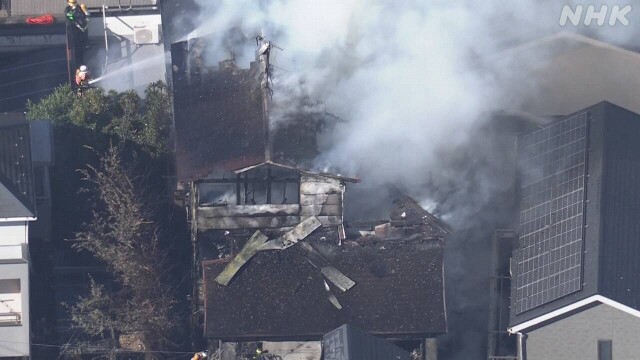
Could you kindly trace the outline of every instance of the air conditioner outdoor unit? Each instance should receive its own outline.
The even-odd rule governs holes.
[[[158,44],[160,41],[160,32],[158,23],[151,25],[134,26],[134,43],[138,45],[153,44]]]

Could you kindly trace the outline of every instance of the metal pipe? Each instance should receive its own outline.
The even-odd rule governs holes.
[[[518,332],[517,335],[517,360],[526,360],[526,339],[527,335],[522,333],[523,332]]]
[[[107,6],[103,4],[102,6],[103,24],[104,33],[105,47],[105,61],[103,65],[102,73],[103,75],[106,71],[108,63],[109,57],[108,33],[107,33],[106,12]]]

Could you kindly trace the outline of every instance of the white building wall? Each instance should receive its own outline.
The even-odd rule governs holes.
[[[598,340],[612,340],[613,359],[630,360],[640,359],[640,319],[605,304],[600,304],[593,308],[586,310],[527,333],[526,350],[527,360],[551,360],[555,359],[568,360],[598,360],[597,350]]]
[[[0,222],[0,246],[13,245],[17,245],[25,243],[28,243],[28,222],[24,221],[16,222],[18,221],[10,221],[8,222]]]
[[[0,358],[5,357],[10,357],[29,356],[30,329],[29,324],[30,319],[29,314],[29,269],[27,263],[19,263],[17,264],[0,264],[0,280],[5,279],[19,279],[21,294],[20,299],[21,321],[19,325],[4,321],[0,322]],[[2,294],[3,289],[0,289],[0,298],[7,297],[14,297],[9,294]],[[0,314],[8,310],[0,304]]]
[[[12,222],[0,222],[0,358],[6,357],[29,356],[30,329],[29,324],[29,268],[26,244],[28,243],[28,221],[14,221]],[[14,281],[1,281],[4,280],[18,280],[20,293],[16,295]],[[14,313],[18,313],[20,321],[16,323]]]

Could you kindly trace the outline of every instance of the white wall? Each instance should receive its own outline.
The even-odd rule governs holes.
[[[20,222],[0,222],[0,246],[9,245],[16,245],[26,243],[28,243],[28,224],[25,220]]]
[[[101,18],[92,18],[89,27],[89,34],[91,46],[85,53],[85,61],[92,72],[94,78],[102,78],[95,84],[107,89],[111,89],[119,91],[133,89],[142,94],[148,84],[159,80],[166,81],[165,51],[161,31],[161,16],[157,13],[147,15],[107,16],[107,27],[109,36],[108,66],[104,67],[106,51],[104,41],[104,26]],[[158,44],[145,44],[139,45],[134,43],[134,30],[145,26],[158,29]]]
[[[27,262],[20,264],[0,264],[0,279],[19,279],[21,283],[20,285],[21,289],[20,305],[22,313],[21,321],[21,325],[4,325],[0,322],[0,357],[19,356],[29,356],[29,350],[30,332],[29,323],[30,319],[29,314],[29,270]],[[5,311],[0,308],[0,312]]]
[[[568,360],[597,360],[597,348],[598,340],[612,340],[613,359],[628,360],[640,359],[640,319],[605,304],[602,304],[527,333],[526,345],[527,353],[527,360],[551,360],[555,359]]]

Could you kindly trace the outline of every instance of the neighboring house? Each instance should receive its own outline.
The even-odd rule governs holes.
[[[29,223],[36,220],[33,171],[32,172],[30,133],[29,123],[23,120],[7,119],[0,122],[0,358],[9,357],[22,357],[26,358],[30,356],[29,266]]]
[[[559,32],[508,49],[497,54],[495,60],[503,63],[505,70],[501,79],[506,88],[512,89],[511,97],[505,107],[506,120],[522,119],[537,123],[537,127],[548,126],[579,110],[602,101],[608,101],[636,113],[640,113],[640,99],[635,95],[640,89],[640,76],[636,76],[640,68],[640,55],[633,49],[627,49],[571,32]],[[509,316],[509,306],[504,306],[511,301],[510,284],[516,285],[513,265],[506,268],[504,263],[510,259],[509,251],[511,239],[510,231],[497,231],[494,241],[494,261],[492,271],[488,356],[489,360],[516,357],[516,335],[508,335],[507,328],[514,323],[514,315]],[[536,130],[523,128],[515,132],[528,133]],[[517,248],[519,243],[516,239],[512,246]],[[521,165],[513,170],[522,170]],[[514,214],[519,210],[514,207]],[[517,230],[516,226],[509,229]]]
[[[637,137],[640,132],[640,115],[606,102],[602,102],[563,118],[521,138],[519,144],[520,187],[519,191],[520,221],[511,267],[512,281],[510,332],[519,335],[521,355],[530,360],[560,359],[567,360],[596,359],[601,360],[637,358],[640,347],[633,337],[640,325],[640,228],[637,223],[640,215],[640,147]]]
[[[68,55],[73,53],[73,49],[67,49],[66,21],[63,13],[66,5],[66,1],[32,0],[0,0],[0,111],[21,111],[25,109],[27,100],[35,101],[49,94],[58,86],[72,81],[76,69],[81,65],[69,60]],[[165,80],[165,62],[161,28],[162,24],[159,6],[155,0],[89,0],[78,2],[87,4],[91,17],[89,23],[87,48],[84,52],[84,60],[94,78],[110,74],[101,85],[107,88],[119,90],[130,89],[141,91],[150,83],[159,80]],[[26,18],[53,14],[53,23],[45,25],[27,23]]]

